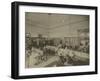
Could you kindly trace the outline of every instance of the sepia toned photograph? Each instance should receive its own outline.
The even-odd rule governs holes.
[[[49,67],[59,67],[76,66],[82,66],[89,65],[90,57],[89,58],[90,54],[89,50],[90,46],[89,31],[89,15],[65,14],[47,13],[41,13],[29,12],[25,12],[25,68],[32,68]]]
[[[98,56],[97,51],[98,47],[97,38],[98,37],[97,30],[97,14],[98,8],[95,6],[71,5],[65,4],[67,5],[61,4],[55,4],[43,3],[23,2],[12,2],[12,8],[11,6],[12,15],[11,13],[12,19],[11,17],[12,27],[12,39],[11,44],[12,42],[11,49],[12,49],[11,54],[11,77],[14,79],[21,79],[51,77],[67,76],[80,75],[97,74],[98,72],[98,63],[97,58]]]

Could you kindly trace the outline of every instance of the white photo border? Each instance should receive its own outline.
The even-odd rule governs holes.
[[[19,8],[19,68],[18,66],[19,70],[19,74],[20,76],[35,75],[50,74],[68,73],[86,72],[91,71],[95,71],[95,48],[94,50],[95,46],[95,10],[81,9],[65,8],[49,7],[36,6],[32,6],[20,5]],[[25,68],[25,12],[33,12],[46,13],[50,13],[65,14],[70,14],[85,15],[89,15],[90,17],[90,26],[89,24],[90,28],[89,28],[90,30],[90,65],[86,66],[76,66],[60,67],[55,67],[51,68],[53,67],[45,68]]]

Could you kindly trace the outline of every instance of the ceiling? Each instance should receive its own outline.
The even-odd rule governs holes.
[[[89,16],[83,15],[77,15],[61,14],[56,14],[52,13],[54,14],[48,13],[37,13],[29,12],[25,12],[25,32],[28,33],[32,33],[30,34],[34,37],[38,36],[38,34],[41,34],[46,37],[64,37],[73,36],[73,37],[77,36],[77,30],[80,29],[84,29],[89,28]]]
[[[25,13],[25,17],[26,21],[25,19],[25,24],[32,27],[38,27],[48,29],[49,28],[50,29],[55,28],[60,26],[69,24],[73,24],[77,22],[81,22],[89,19],[89,16],[81,15],[76,15],[62,14],[58,14],[44,13],[39,13],[27,12]]]

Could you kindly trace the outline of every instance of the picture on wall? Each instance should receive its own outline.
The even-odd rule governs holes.
[[[48,77],[63,76],[79,75],[92,74],[97,74],[97,7],[95,6],[66,5],[62,4],[57,4],[41,3],[21,2],[12,2],[12,43],[11,66],[12,64],[11,71],[11,77],[14,79],[36,78]]]

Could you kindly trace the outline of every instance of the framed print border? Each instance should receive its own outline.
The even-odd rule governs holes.
[[[33,78],[37,78],[48,77],[52,77],[65,76],[80,75],[96,74],[97,74],[98,70],[98,66],[97,66],[98,64],[97,59],[98,61],[97,50],[98,48],[97,47],[98,43],[97,38],[98,34],[97,36],[97,29],[98,31],[97,26],[98,22],[97,20],[98,16],[97,18],[98,14],[97,13],[98,10],[96,6],[89,6],[73,5],[69,5],[65,4],[67,5],[61,4],[55,4],[43,3],[23,2],[12,2],[11,7],[11,23],[12,27],[11,34],[12,38],[11,36],[11,48],[12,46],[11,50],[12,54],[11,52],[11,77],[14,79],[20,79]],[[95,52],[95,71],[79,72],[63,73],[55,73],[47,74],[49,73],[45,74],[41,74],[37,75],[38,74],[34,75],[19,75],[20,70],[19,69],[19,55],[20,57],[19,52],[19,39],[20,41],[19,36],[19,28],[20,30],[19,26],[20,22],[19,21],[20,17],[19,19],[19,7],[22,6],[36,6],[43,7],[47,7],[51,8],[49,7],[56,8],[62,8],[67,9],[65,8],[77,9],[94,10],[95,12],[95,23],[94,21],[95,25],[95,50],[94,48]]]

